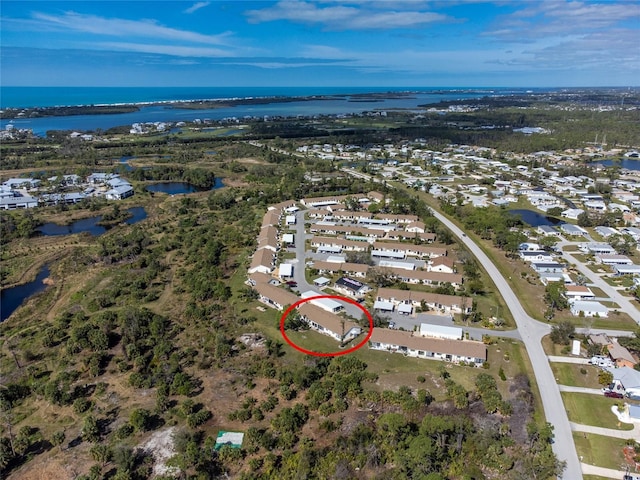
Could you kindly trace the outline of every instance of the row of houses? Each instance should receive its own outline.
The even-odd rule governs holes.
[[[455,273],[450,273],[451,269],[449,262],[445,265],[440,259],[434,259],[432,264],[428,265],[426,270],[421,270],[415,269],[415,265],[410,263],[402,264],[399,262],[380,262],[380,268],[381,273],[386,274],[388,278],[411,284],[420,284],[436,286],[448,283],[457,288],[463,285],[463,275]],[[365,278],[370,269],[375,267],[364,264],[345,262],[343,258],[339,257],[338,261],[315,261],[311,267],[315,269],[321,274],[338,275],[345,275],[360,278]],[[405,266],[414,267],[409,269]]]
[[[127,181],[121,178],[116,174],[94,173],[87,177],[84,184],[77,175],[65,175],[48,178],[49,182],[67,186],[86,187],[83,191],[77,192],[49,193],[42,193],[39,189],[42,183],[40,180],[31,178],[11,178],[0,184],[0,209],[9,210],[32,208],[39,206],[47,206],[63,204],[68,205],[78,203],[87,198],[100,195],[108,200],[121,200],[129,197],[134,194],[133,186]]]
[[[412,357],[445,361],[458,363],[463,362],[472,364],[480,367],[487,359],[487,347],[481,342],[444,338],[439,338],[432,336],[426,336],[421,324],[421,329],[419,333],[381,328],[375,328],[370,339],[370,349],[398,353]]]

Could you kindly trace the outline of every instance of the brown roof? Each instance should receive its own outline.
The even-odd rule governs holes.
[[[296,295],[283,289],[267,283],[260,283],[254,287],[257,292],[261,295],[282,306],[291,305],[298,301],[299,297]]]
[[[306,302],[299,307],[300,314],[329,330],[336,333],[341,336],[343,331],[342,324],[344,320],[344,333],[348,332],[351,328],[359,326],[357,324],[351,321],[347,320],[340,316],[329,312],[315,305]]]
[[[453,269],[455,263],[453,259],[449,257],[441,256],[439,256],[430,262],[431,266],[445,265]]]
[[[312,236],[311,243],[313,245],[319,244],[324,245],[338,245],[346,247],[356,247],[365,249],[368,249],[369,244],[367,242],[350,240],[343,239],[335,237]]]
[[[271,243],[275,246],[277,242],[278,231],[276,227],[272,226],[268,226],[261,229],[258,238],[258,242],[265,240]]]
[[[278,225],[280,220],[280,215],[274,210],[270,210],[264,215],[262,223],[262,227],[266,227],[272,225]]]
[[[613,343],[606,334],[602,333],[598,334],[593,334],[589,335],[589,340],[590,340],[592,344],[597,345],[605,346],[610,345]]]
[[[581,293],[592,294],[592,292],[589,288],[585,286],[573,285],[567,285],[566,287],[566,291],[568,292]]]
[[[274,255],[272,251],[268,249],[261,249],[256,251],[251,261],[250,268],[253,268],[259,266],[263,266],[273,268]]]
[[[262,283],[267,283],[273,278],[271,275],[260,272],[255,272],[249,275],[249,279],[253,281],[256,285]]]
[[[616,342],[614,342],[608,346],[610,356],[613,360],[617,361],[622,360],[627,361],[635,365],[636,360],[628,350],[624,347],[620,345]]]
[[[380,328],[375,328],[370,339],[371,342],[381,343],[406,347],[410,349],[430,351],[431,352],[486,359],[487,351],[486,347],[482,342],[470,341],[464,341],[426,337],[415,335],[410,332]]]

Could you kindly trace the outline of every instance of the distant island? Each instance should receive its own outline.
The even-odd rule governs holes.
[[[202,110],[233,107],[241,105],[257,105],[325,100],[346,100],[350,102],[379,102],[387,99],[414,98],[414,92],[388,92],[369,93],[295,96],[272,96],[214,99],[179,100],[100,105],[59,106],[21,108],[15,107],[0,109],[0,119],[36,118],[81,115],[104,115],[130,113],[140,111],[141,107],[154,106],[164,106],[170,109]]]

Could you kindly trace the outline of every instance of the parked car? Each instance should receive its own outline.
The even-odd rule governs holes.
[[[611,391],[607,390],[609,391],[605,391],[604,394],[606,397],[615,398],[623,398],[623,394],[619,393],[620,392]]]
[[[291,287],[297,287],[297,282],[293,281],[287,281],[286,284]]]

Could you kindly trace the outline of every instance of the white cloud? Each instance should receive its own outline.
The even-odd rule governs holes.
[[[564,36],[579,33],[587,33],[602,29],[609,28],[624,22],[640,22],[640,4],[636,2],[608,3],[587,3],[582,1],[562,0],[544,0],[536,2],[522,2],[527,6],[508,15],[497,17],[492,28],[484,34],[502,40],[520,42],[529,42],[549,35]]]
[[[361,8],[343,5],[322,7],[310,2],[298,0],[283,0],[272,6],[257,10],[250,10],[245,13],[251,23],[259,23],[280,20],[286,20],[305,23],[322,24],[327,30],[368,29],[389,29],[405,27],[415,27],[436,22],[452,21],[452,17],[432,12],[409,10],[379,10],[380,5],[375,2],[362,3]]]
[[[152,44],[144,44],[128,42],[100,42],[87,45],[92,48],[97,48],[105,50],[109,50],[144,53],[150,53],[183,57],[228,57],[233,56],[233,53],[222,49],[207,47],[187,46]]]
[[[190,14],[191,14],[202,8],[207,7],[212,2],[207,1],[205,2],[198,2],[183,11],[183,13]]]
[[[207,35],[191,31],[176,29],[160,25],[153,20],[131,20],[116,18],[108,18],[71,12],[67,12],[62,15],[51,15],[37,12],[33,14],[33,18],[48,28],[58,28],[62,30],[86,33],[97,35],[137,38],[154,38],[166,40],[181,41],[205,44],[226,45],[230,43],[230,31],[215,35]]]

